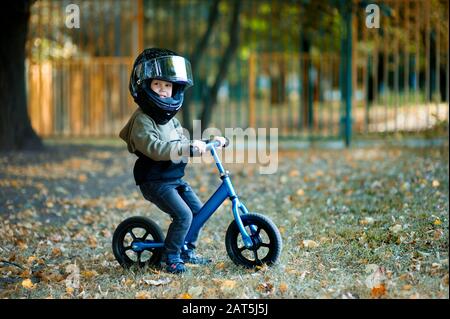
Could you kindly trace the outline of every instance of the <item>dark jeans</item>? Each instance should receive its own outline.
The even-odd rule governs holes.
[[[169,181],[154,181],[141,184],[140,188],[144,198],[150,201],[163,211],[171,216],[172,222],[168,229],[165,241],[165,254],[164,258],[166,262],[171,263],[181,261],[180,256],[181,251],[185,242],[185,238],[190,228],[193,216],[197,214],[203,205],[188,183],[181,179]],[[199,234],[199,231],[194,234],[190,243],[188,243],[188,247],[194,248]]]

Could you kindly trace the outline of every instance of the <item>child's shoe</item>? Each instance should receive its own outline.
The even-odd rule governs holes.
[[[167,263],[165,268],[167,272],[177,274],[186,272],[187,269],[186,268],[184,264],[184,262],[180,262],[176,261],[178,262]]]
[[[192,250],[186,250],[188,251],[184,251],[181,253],[181,257],[183,261],[183,262],[193,264],[204,265],[212,262],[212,260],[208,258],[206,258],[196,255],[194,251]]]

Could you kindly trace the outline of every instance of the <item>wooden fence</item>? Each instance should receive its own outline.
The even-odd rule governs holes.
[[[133,60],[144,46],[170,47],[183,54],[190,53],[204,30],[207,21],[191,19],[197,16],[207,17],[208,7],[203,0],[183,1],[179,0],[155,1],[131,0],[73,1],[40,0],[32,6],[27,65],[28,107],[33,127],[40,136],[115,136],[135,107],[128,91],[128,82]],[[446,10],[440,12],[432,12],[430,2],[425,0],[385,0],[376,2],[389,9],[389,13],[382,13],[380,29],[370,29],[365,26],[366,13],[362,1],[354,0],[352,54],[353,104],[352,111],[353,131],[357,133],[416,131],[429,128],[441,121],[448,121],[449,75],[448,23],[448,0],[434,1]],[[254,44],[253,48],[239,51],[230,66],[227,79],[219,91],[218,103],[214,111],[211,126],[223,129],[227,127],[278,127],[280,136],[340,138],[342,126],[342,109],[340,93],[342,82],[341,58],[339,52],[330,48],[332,30],[317,30],[317,35],[322,35],[325,45],[317,47],[315,52],[305,53],[294,44],[300,42],[298,38],[288,41],[289,47],[275,47],[269,43],[276,40],[271,29],[267,32],[269,40],[260,45],[258,35],[248,28],[243,31],[241,39]],[[194,100],[192,106],[193,120],[198,118],[199,102],[221,57],[221,37],[214,36],[210,47],[195,70]],[[270,15],[269,23],[281,23],[269,7],[257,6],[261,1],[249,0],[243,4],[246,25],[261,14]],[[80,30],[65,27],[66,8],[71,2],[80,6]],[[153,28],[167,22],[170,39]],[[225,32],[228,26],[225,18],[215,27]],[[289,19],[297,19],[298,10],[290,10]],[[223,9],[222,15],[229,18],[231,11]],[[280,4],[273,0],[266,0],[266,4]]]

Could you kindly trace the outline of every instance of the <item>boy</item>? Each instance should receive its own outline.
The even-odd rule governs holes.
[[[194,241],[187,243],[183,242],[190,227],[193,216],[198,213],[203,205],[188,183],[183,180],[186,161],[179,161],[184,156],[199,156],[206,151],[206,142],[197,140],[190,141],[184,136],[180,123],[174,116],[182,106],[185,89],[193,85],[193,78],[189,61],[170,50],[154,48],[150,48],[143,51],[135,60],[131,74],[129,88],[134,100],[139,106],[119,135],[127,144],[128,150],[138,156],[133,172],[136,183],[140,188],[144,198],[152,202],[162,210],[171,216],[172,221],[167,232],[163,257],[166,264],[166,271],[173,273],[182,273],[186,271],[185,263],[205,264],[212,261],[198,256],[194,253],[198,233],[193,235]],[[214,137],[223,147],[227,140],[222,137]]]

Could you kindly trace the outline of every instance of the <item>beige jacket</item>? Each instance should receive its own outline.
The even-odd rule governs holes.
[[[174,155],[181,156],[187,150],[188,153],[190,143],[183,133],[183,129],[176,118],[171,119],[168,123],[161,125],[157,124],[151,117],[146,115],[139,107],[133,114],[123,129],[119,133],[120,138],[124,140],[127,144],[128,151],[131,153],[138,151],[155,161],[166,161],[173,160]]]

